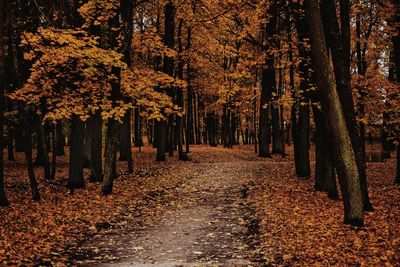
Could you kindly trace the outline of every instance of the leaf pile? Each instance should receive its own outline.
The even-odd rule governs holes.
[[[100,184],[86,183],[86,189],[75,191],[74,195],[70,195],[69,191],[65,186],[68,175],[67,156],[60,158],[57,180],[53,183],[45,183],[39,169],[35,170],[40,174],[39,187],[42,199],[39,203],[35,203],[31,198],[27,174],[25,168],[22,154],[17,153],[17,162],[6,162],[5,170],[7,191],[11,206],[7,208],[0,208],[0,266],[31,265],[38,263],[62,265],[69,260],[65,257],[64,249],[74,244],[88,233],[94,232],[99,226],[108,224],[130,207],[143,204],[143,200],[154,192],[176,187],[185,176],[186,170],[182,165],[186,164],[173,159],[163,163],[154,163],[154,150],[144,147],[141,154],[135,155],[135,174],[129,176],[122,173],[116,181],[113,194],[105,197],[101,195]],[[118,170],[127,170],[125,163],[118,162]]]
[[[282,162],[279,156],[265,163],[265,172],[259,176],[252,190],[252,200],[257,207],[258,216],[262,219],[261,228],[261,245],[258,252],[262,254],[265,261],[271,265],[296,266],[309,266],[314,265],[333,266],[397,266],[400,260],[400,187],[393,185],[396,160],[392,159],[384,163],[369,163],[368,170],[369,192],[375,211],[367,214],[365,220],[366,226],[360,229],[343,225],[343,209],[342,202],[329,200],[324,193],[314,191],[313,184],[313,179],[301,180],[295,176],[293,162]]]

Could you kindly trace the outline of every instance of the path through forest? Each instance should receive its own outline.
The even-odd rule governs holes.
[[[265,163],[261,161],[249,161],[246,157],[217,149],[209,160],[189,162],[186,167],[191,169],[190,173],[178,187],[166,191],[150,192],[147,197],[145,207],[132,207],[119,222],[111,224],[98,225],[99,233],[78,245],[70,251],[73,264],[90,266],[94,265],[107,266],[116,264],[118,266],[130,265],[139,266],[195,266],[208,264],[212,265],[233,266],[255,266],[259,264],[253,262],[256,256],[253,252],[258,226],[257,219],[253,218],[254,213],[247,200],[248,189],[254,177],[260,174]],[[231,156],[225,156],[221,153],[229,153]]]

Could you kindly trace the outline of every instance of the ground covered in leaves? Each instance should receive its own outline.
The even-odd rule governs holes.
[[[316,192],[313,187],[313,179],[301,180],[295,177],[292,159],[289,155],[290,161],[283,161],[278,157],[268,161],[265,166],[265,172],[254,181],[251,197],[257,208],[257,215],[262,218],[260,239],[262,244],[257,250],[262,253],[266,264],[289,266],[313,266],[317,265],[328,266],[399,266],[400,262],[400,187],[394,185],[396,159],[391,159],[383,163],[368,163],[368,177],[370,197],[375,210],[365,216],[365,228],[357,229],[353,227],[343,225],[343,208],[341,200],[337,201],[329,200],[324,193]]]
[[[397,265],[400,260],[400,188],[393,185],[395,159],[382,163],[369,163],[368,169],[371,198],[376,211],[366,215],[366,227],[358,229],[342,225],[342,205],[340,201],[331,201],[322,193],[314,192],[312,179],[303,181],[295,177],[292,155],[284,159],[279,156],[269,159],[259,159],[254,153],[251,146],[238,146],[232,150],[199,146],[193,148],[193,162],[181,162],[170,158],[165,163],[154,163],[154,149],[146,148],[140,153],[135,152],[135,174],[126,175],[124,163],[119,163],[120,176],[116,181],[113,195],[105,197],[100,195],[100,185],[88,183],[86,189],[77,190],[72,197],[64,186],[67,175],[67,157],[60,158],[60,166],[56,182],[49,184],[39,179],[42,199],[38,204],[31,200],[22,155],[18,155],[17,161],[6,165],[6,187],[12,206],[0,209],[0,265],[32,265],[36,264],[59,265],[133,264],[138,266],[148,264],[167,266],[198,264],[234,266],[253,265],[361,265],[370,266]]]

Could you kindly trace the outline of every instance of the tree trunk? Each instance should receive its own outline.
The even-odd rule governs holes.
[[[365,211],[373,211],[372,203],[370,203],[367,184],[366,167],[366,159],[365,136],[365,125],[362,121],[359,124],[359,133],[358,140],[356,140],[355,145],[358,145],[358,149],[355,149],[358,167],[360,178],[361,188],[363,196],[364,208]],[[360,41],[361,35],[361,24],[359,16],[357,14],[356,23],[357,47],[357,64],[358,74],[365,75],[366,68],[366,64],[364,60],[361,50],[361,45]],[[358,102],[358,110],[360,117],[365,117],[365,110],[364,103],[366,94],[364,88],[359,91],[360,98]]]
[[[73,115],[71,123],[70,149],[69,166],[69,178],[67,186],[69,188],[72,190],[76,188],[82,188],[85,186],[83,172],[83,156],[84,134],[84,122],[77,115]]]
[[[22,132],[20,131],[15,131],[14,137],[15,139],[15,151],[18,152],[24,152],[25,150],[25,143]]]
[[[400,185],[400,144],[398,144],[397,147],[397,167],[396,176],[395,183],[396,185]]]
[[[193,119],[193,91],[191,85],[191,71],[190,62],[188,62],[187,65],[187,100],[186,131],[186,153],[189,153],[189,146],[194,143]],[[189,50],[191,47],[191,28],[189,27],[187,31],[187,43],[186,50]]]
[[[133,173],[133,167],[132,146],[132,140],[131,129],[132,127],[131,122],[131,118],[132,110],[130,109],[128,110],[127,110],[122,120],[122,123],[119,128],[119,144],[120,156],[119,160],[122,161],[127,161],[128,169],[128,173]]]
[[[394,51],[394,61],[396,69],[396,74],[397,82],[400,83],[400,27],[398,23],[399,23],[400,19],[399,13],[400,9],[400,4],[394,0],[392,0],[392,4],[393,3],[395,7],[395,11],[394,13],[395,15],[393,19],[396,26],[396,33],[392,38],[393,45]],[[395,183],[400,186],[400,139],[398,136],[397,140],[399,143],[397,146],[397,169]]]
[[[179,79],[183,80],[183,72],[184,64],[182,56],[183,51],[182,38],[182,29],[183,19],[179,19],[178,30],[178,58],[177,75]],[[183,137],[182,133],[183,127],[183,119],[181,115],[177,115],[179,116],[176,116],[176,121],[175,132],[178,148],[178,156],[179,160],[183,160]],[[179,88],[177,91],[177,105],[182,112],[184,108],[183,89]]]
[[[93,134],[93,121],[91,117],[86,121],[84,138],[83,155],[83,167],[86,168],[90,168],[91,166],[91,145],[92,141],[91,141]]]
[[[309,129],[310,125],[309,120],[309,102],[304,105],[300,104],[299,113],[299,120],[297,129],[298,129],[297,135],[298,155],[298,167],[296,171],[297,175],[304,178],[309,178],[311,174],[310,168],[309,149]]]
[[[32,194],[32,199],[36,201],[40,201],[40,194],[38,188],[34,170],[33,162],[32,157],[32,137],[30,129],[25,131],[26,136],[24,137],[25,143],[25,158],[27,166],[28,173],[30,186]]]
[[[135,145],[136,147],[140,147],[143,146],[142,131],[142,125],[140,113],[140,107],[138,107],[134,109],[135,132],[134,135]],[[151,144],[151,138],[148,138],[150,142]]]
[[[134,1],[128,0],[120,0],[120,10],[122,21],[122,35],[123,33],[121,52],[124,56],[124,62],[130,67],[132,62],[131,61],[131,52],[133,32],[133,5]],[[127,161],[128,169],[128,173],[133,173],[133,167],[132,144],[132,125],[131,127],[132,110],[128,109],[125,114],[123,118],[123,123],[120,127],[120,161]]]
[[[164,45],[170,48],[174,49],[174,41],[175,25],[174,21],[175,17],[175,7],[173,2],[174,1],[170,0],[166,3],[164,13],[165,11],[165,24]],[[157,154],[156,161],[165,161],[165,155],[167,147],[168,128],[167,121],[164,120],[156,122],[158,130],[158,139]],[[163,63],[163,72],[173,77],[174,67],[174,59],[166,56]],[[168,116],[165,113],[164,116]]]
[[[259,145],[259,157],[271,157],[270,148],[270,134],[269,111],[269,105],[270,99],[271,87],[275,80],[275,72],[273,68],[273,60],[269,59],[266,67],[262,69],[262,83],[260,103],[259,132],[259,139],[258,137]]]
[[[55,124],[52,128],[52,145],[51,143],[52,148],[52,152],[51,167],[51,180],[54,180],[56,176],[57,158],[57,143],[56,130],[56,126]]]
[[[332,58],[338,93],[344,113],[349,134],[352,142],[352,146],[355,153],[359,174],[365,211],[372,211],[373,208],[369,198],[366,174],[365,151],[364,125],[360,123],[360,133],[358,133],[357,124],[352,92],[350,85],[350,35],[349,0],[340,0],[341,14],[341,30],[339,27],[336,12],[334,0],[322,0],[322,15],[325,28],[325,36],[328,45],[331,49],[332,53]]]
[[[274,102],[271,106],[272,129],[272,154],[282,154],[282,143],[283,141],[281,133],[281,124],[280,117],[279,106],[276,100],[275,99],[271,102]],[[275,90],[273,93],[277,94],[277,89],[275,86]]]
[[[102,171],[102,124],[101,111],[97,110],[92,116],[92,124],[93,128],[91,142],[91,165],[90,176],[89,180],[92,182],[100,182],[103,180]]]
[[[117,144],[118,122],[113,118],[109,118],[107,124],[107,131],[105,145],[105,151],[104,174],[102,186],[102,193],[105,195],[111,194],[113,187],[113,182],[116,177],[116,162]],[[117,78],[111,83],[112,89],[111,95],[112,103],[112,107],[115,108],[120,97],[120,87],[121,69],[114,66],[112,72]]]
[[[316,74],[316,78],[318,89],[321,93],[323,113],[325,123],[334,144],[338,173],[341,186],[344,204],[345,218],[344,223],[356,226],[364,226],[363,206],[363,202],[357,164],[348,130],[347,130],[345,118],[338,94],[335,87],[335,83],[332,77],[332,71],[329,59],[324,36],[321,15],[318,0],[304,0],[306,18],[309,26],[309,34],[311,42],[312,60]]]
[[[56,123],[56,133],[57,151],[56,149],[57,156],[63,156],[65,155],[64,148],[64,144],[65,142],[63,132],[63,126],[61,121]]]
[[[14,130],[13,126],[9,125],[8,128],[8,138],[7,143],[8,159],[9,161],[13,161],[15,160],[14,151]]]
[[[299,115],[298,122],[294,130],[296,130],[296,142],[293,144],[299,148],[296,149],[297,153],[297,163],[296,174],[301,177],[305,178],[309,178],[311,174],[310,168],[309,149],[310,112],[309,103],[310,105],[309,94],[311,81],[310,74],[311,76],[309,69],[312,67],[309,65],[310,53],[306,46],[307,46],[307,31],[305,17],[300,15],[302,11],[302,7],[299,3],[297,6],[296,25],[298,36],[299,55],[301,60],[299,66],[300,84],[300,88],[299,111]]]
[[[316,191],[322,191],[327,192],[330,199],[337,200],[338,196],[336,181],[336,177],[334,169],[334,161],[332,155],[332,150],[329,145],[329,140],[323,120],[321,111],[316,107],[313,110],[316,130],[315,139],[315,151],[316,155],[315,172],[315,183],[314,187]]]
[[[4,9],[5,7],[4,0],[0,0],[0,153],[0,206],[7,206],[9,203],[6,196],[4,188],[4,161],[3,157],[4,141],[3,135],[4,125],[4,91],[6,87],[5,80],[5,66],[4,43],[4,34],[3,36],[4,28],[4,18],[7,13]]]
[[[34,115],[36,120],[35,121],[37,136],[38,143],[37,148],[37,156],[36,160],[37,162],[37,166],[42,166],[44,171],[45,180],[49,181],[51,178],[50,164],[48,152],[49,150],[47,139],[47,135],[45,130],[42,124],[43,124],[42,118],[38,115]]]

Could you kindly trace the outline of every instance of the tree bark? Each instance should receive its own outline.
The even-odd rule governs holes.
[[[32,134],[30,130],[25,130],[25,138],[24,136],[25,144],[25,151],[24,153],[27,166],[29,181],[32,194],[32,199],[36,201],[40,201],[40,195],[35,175],[32,157]],[[30,127],[29,125],[28,128]]]
[[[141,148],[139,147],[143,146],[142,132],[142,127],[143,127],[140,114],[140,107],[136,107],[134,110],[134,115],[135,129],[134,136],[135,146]],[[151,138],[148,138],[150,141],[151,144]]]
[[[173,2],[174,1],[170,0],[166,3],[164,13],[165,11],[165,24],[164,45],[170,48],[174,49],[175,25],[175,7]],[[158,139],[157,154],[156,161],[166,161],[165,155],[167,147],[167,143],[168,129],[167,121],[162,120],[155,123],[158,125],[159,134]],[[163,72],[173,77],[174,65],[174,59],[166,56],[164,59],[163,68]],[[168,114],[163,114],[166,116]]]
[[[84,122],[77,115],[73,115],[71,123],[70,149],[69,166],[69,178],[67,186],[69,188],[72,190],[76,188],[84,188],[85,184],[84,182],[83,169],[83,156],[84,134]]]
[[[261,91],[259,118],[259,139],[258,137],[259,145],[259,157],[271,157],[270,146],[270,138],[271,140],[269,117],[269,109],[270,111],[269,105],[271,92],[271,88],[275,82],[275,71],[273,65],[273,59],[268,59],[265,68],[262,69],[261,86],[262,86]]]
[[[309,70],[311,67],[309,63],[310,57],[310,52],[307,48],[307,27],[305,18],[300,14],[303,12],[303,8],[301,4],[296,5],[297,12],[295,13],[296,25],[298,36],[298,42],[300,62],[299,66],[300,84],[300,89],[298,103],[299,114],[298,121],[295,126],[296,134],[296,142],[293,144],[299,148],[296,149],[297,153],[297,158],[296,173],[299,177],[308,178],[311,176],[309,153],[310,112],[309,103],[310,105],[309,95],[311,80],[311,75]]]
[[[57,151],[56,149],[57,156],[63,156],[65,155],[64,146],[64,141],[65,143],[63,132],[63,126],[61,121],[56,123],[56,133]]]
[[[329,145],[329,138],[323,121],[322,112],[315,107],[313,110],[315,125],[316,129],[315,140],[315,151],[316,155],[315,172],[315,183],[314,187],[316,191],[322,191],[327,192],[329,198],[335,200],[339,198],[337,190],[335,170],[334,169],[334,161],[332,155],[332,150]]]
[[[37,157],[36,159],[37,163],[35,162],[38,166],[42,166],[44,171],[45,180],[49,181],[51,179],[50,162],[48,153],[49,151],[48,143],[46,139],[47,139],[47,135],[43,125],[43,121],[40,115],[34,115],[35,117],[35,121],[37,136],[38,143],[37,148]]]
[[[352,92],[350,84],[350,31],[349,4],[348,0],[340,0],[341,14],[341,28],[339,29],[334,0],[323,0],[321,7],[323,21],[325,28],[325,37],[332,53],[332,58],[338,93],[343,108],[347,126],[352,143],[353,149],[355,153],[359,174],[363,197],[364,207],[364,211],[372,211],[373,208],[369,198],[366,173],[365,152],[365,145],[363,141],[364,130],[360,130],[360,134],[358,133],[356,116]],[[362,124],[360,128],[365,128]]]
[[[183,80],[183,72],[184,64],[182,56],[183,51],[182,38],[182,31],[183,19],[179,19],[178,30],[178,52],[179,52],[178,56],[177,75],[179,79]],[[182,115],[177,115],[176,118],[175,134],[177,142],[178,148],[178,156],[179,160],[183,160],[183,137],[182,133],[183,127],[183,119]],[[177,104],[180,110],[183,112],[184,106],[183,89],[178,89],[177,92]]]
[[[93,129],[92,133],[90,153],[91,153],[91,160],[90,179],[89,177],[90,182],[101,182],[103,178],[102,171],[102,124],[101,111],[97,110],[92,116],[92,123]]]
[[[104,174],[102,186],[102,192],[104,195],[108,195],[112,193],[113,186],[113,182],[116,177],[116,162],[117,144],[118,122],[113,118],[109,118],[107,124],[107,131],[105,145],[105,151]],[[113,108],[115,108],[120,97],[120,84],[121,72],[120,68],[113,67],[112,73],[115,75],[116,79],[111,83],[112,89],[111,96],[112,104]]]
[[[399,13],[400,9],[400,4],[394,0],[392,0],[393,5],[394,4],[396,12],[394,12],[395,15],[393,19],[396,24],[396,34],[392,38],[393,45],[394,51],[394,61],[396,69],[396,74],[397,82],[400,83],[400,27],[398,23],[400,21],[400,17]],[[395,183],[400,186],[400,144],[398,144],[397,147],[397,167]],[[397,141],[400,141],[400,139],[398,136]]]
[[[318,89],[321,93],[322,106],[324,119],[335,148],[335,158],[337,162],[338,173],[341,186],[344,204],[345,218],[344,223],[356,226],[364,226],[363,202],[358,171],[357,164],[348,130],[347,129],[343,110],[341,106],[339,97],[335,87],[335,82],[332,77],[332,72],[325,41],[319,4],[319,0],[305,0],[304,3],[306,17],[309,29],[309,34],[311,42],[312,60],[316,74],[316,78]]]
[[[397,167],[396,176],[395,183],[396,185],[400,185],[400,144],[398,144],[397,147],[397,151],[396,155],[397,159]]]
[[[133,32],[133,0],[120,0],[120,10],[122,21],[122,27],[123,35],[122,46],[121,51],[124,56],[124,62],[130,67],[132,62],[130,52],[131,52]],[[125,114],[123,118],[123,123],[120,127],[120,160],[127,161],[128,169],[128,173],[133,173],[133,166],[132,143],[132,125],[131,127],[132,110],[128,109]]]
[[[92,141],[91,141],[93,134],[93,121],[91,117],[86,121],[84,138],[83,155],[83,167],[86,168],[90,168],[91,166],[91,145]]]
[[[7,11],[5,9],[4,0],[0,0],[0,153],[0,206],[7,206],[9,203],[5,193],[4,184],[4,161],[3,157],[4,141],[3,135],[4,125],[4,91],[6,87],[5,80],[5,70],[4,35],[3,36],[4,29],[4,25],[5,15],[7,15]]]
[[[10,161],[14,161],[15,160],[14,149],[14,129],[12,125],[9,125],[8,128],[8,132],[7,149],[8,153],[7,153],[9,162]]]

